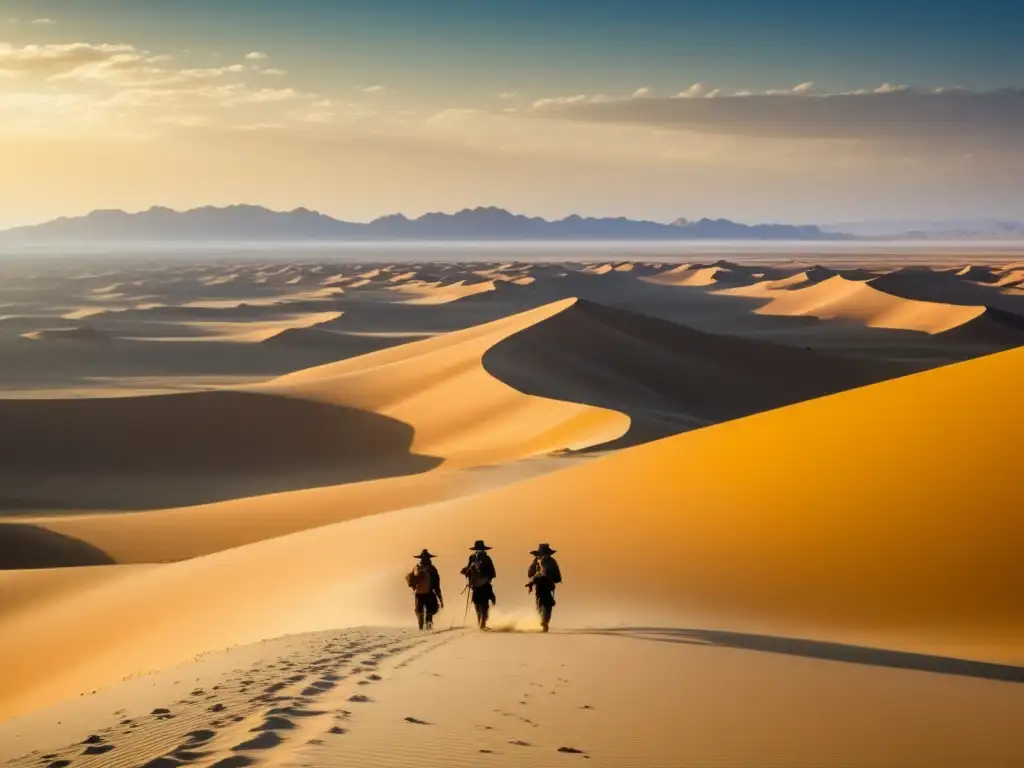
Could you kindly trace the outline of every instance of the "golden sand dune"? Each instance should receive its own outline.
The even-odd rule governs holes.
[[[406,283],[395,286],[396,291],[413,294],[414,298],[408,299],[404,303],[414,305],[428,305],[445,304],[471,296],[496,290],[495,282],[491,280],[470,283],[460,280],[450,284],[437,285],[423,284],[419,285]]]
[[[802,349],[738,337],[709,334],[670,322],[578,299],[557,313],[494,346],[484,357],[484,367],[497,378],[527,393],[618,410],[632,418],[629,432],[614,444],[618,447],[636,443],[908,373],[907,366],[835,358]],[[793,369],[800,369],[800,377],[792,376]]]
[[[212,649],[288,632],[407,618],[409,597],[400,579],[412,553],[429,544],[449,580],[473,538],[494,540],[503,616],[529,609],[516,575],[539,539],[554,542],[567,577],[557,609],[563,625],[620,623],[729,626],[935,651],[1014,661],[1024,658],[1024,594],[1020,558],[1010,545],[1024,534],[1009,446],[1024,426],[1019,410],[990,419],[990,402],[1010,401],[1024,369],[1024,349],[833,395],[626,450],[591,463],[471,497],[362,518],[152,569],[17,616],[0,636],[0,652],[11,668],[0,680],[3,713],[22,711],[140,670],[157,667]]]
[[[569,463],[566,459],[549,459],[547,465],[524,462],[515,467],[491,470],[431,471],[412,475],[300,490],[134,514],[113,513],[19,516],[16,521],[0,523],[0,546],[9,550],[7,558],[0,558],[0,580],[6,568],[32,568],[37,575],[77,569],[70,567],[84,565],[166,563],[197,557],[300,531],[365,516],[450,499],[495,487]]]
[[[105,565],[103,566],[47,568],[43,569],[0,570],[0,621],[6,621],[22,610],[34,610],[45,604],[79,594],[98,585],[124,577],[130,577],[155,567],[151,565],[140,565],[120,566]]]
[[[474,328],[290,374],[267,383],[229,390],[165,396],[87,400],[0,400],[0,416],[9,427],[0,438],[0,473],[4,479],[4,495],[21,500],[7,506],[152,508],[419,472],[445,461],[448,468],[508,461],[565,449],[579,449],[619,438],[629,427],[630,418],[614,410],[526,395],[488,374],[481,362],[484,353],[506,338],[563,310],[570,300]]]
[[[913,300],[890,294],[878,288],[880,278],[866,282],[852,281],[838,275],[815,285],[778,294],[772,292],[770,303],[755,310],[758,314],[788,316],[810,316],[825,320],[848,320],[879,328],[911,330],[934,334],[956,331],[959,337],[983,341],[1002,342],[1007,335],[1016,336],[1020,327],[1013,315],[982,306],[973,306]]]
[[[573,303],[570,299],[476,327],[291,374],[250,389],[262,393],[342,405],[380,414],[411,425],[415,431],[412,451],[445,459],[449,466],[464,466],[510,460],[562,449],[576,449],[606,442],[622,435],[629,426],[629,418],[615,411],[524,395],[487,373],[481,362],[484,354],[503,340],[558,313]]]
[[[718,294],[755,298],[773,298],[776,291],[803,289],[834,277],[839,273],[833,270],[821,267],[816,267],[779,277],[761,279],[755,282],[718,290]]]
[[[286,331],[311,328],[336,320],[342,316],[342,312],[330,311],[279,315],[273,320],[207,321],[202,320],[186,321],[168,324],[166,336],[158,333],[136,338],[136,340],[173,342],[178,341],[199,341],[245,343],[258,343],[266,341]],[[175,335],[184,331],[186,335]]]

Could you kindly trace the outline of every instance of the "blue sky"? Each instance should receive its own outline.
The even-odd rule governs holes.
[[[620,90],[644,84],[668,90],[697,80],[728,88],[767,88],[809,80],[839,90],[877,82],[907,82],[915,85],[989,88],[1020,85],[1024,74],[1024,3],[995,0],[949,3],[916,0],[840,2],[766,2],[762,0],[695,2],[581,0],[494,2],[486,0],[375,0],[371,2],[240,0],[221,2],[214,0],[25,0],[6,3],[11,16],[60,18],[52,34],[167,48],[198,48],[228,54],[253,48],[270,49],[281,62],[306,69],[308,79],[348,76],[386,78],[403,86],[484,93],[499,85],[533,90],[588,89]]]
[[[305,204],[364,217],[395,210],[410,212],[492,202],[538,214],[617,212],[661,218],[702,215],[818,221],[882,215],[898,203],[907,215],[1024,214],[1009,174],[1020,168],[1022,150],[1012,140],[1024,98],[903,98],[875,90],[960,88],[980,92],[1024,86],[1024,3],[998,0],[972,2],[682,2],[399,0],[356,2],[241,0],[3,0],[0,7],[0,162],[77,191],[64,199],[20,190],[4,210],[19,221],[73,208],[238,201]],[[246,184],[199,173],[184,178],[140,151],[144,141],[157,142],[179,164],[210,157]],[[820,134],[770,130],[780,119],[792,126],[812,106]],[[870,135],[835,130],[851,109],[861,127],[882,120]],[[527,190],[549,184],[556,174],[559,197],[541,202]],[[852,103],[806,103],[806,97],[864,93]],[[668,100],[679,94],[722,96],[712,104]],[[317,177],[326,167],[345,172],[345,182]],[[739,104],[734,98],[768,93],[770,99]],[[256,163],[266,175],[265,187],[247,171]],[[729,119],[752,120],[750,132],[727,124]],[[311,145],[320,148],[312,167],[304,167]],[[271,146],[280,165],[261,159]],[[947,124],[939,137],[928,122]],[[962,126],[964,141],[949,141]],[[141,182],[139,163],[151,173]]]

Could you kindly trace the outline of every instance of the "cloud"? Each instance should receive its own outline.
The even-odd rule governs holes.
[[[805,82],[795,86],[791,89],[793,93],[800,94],[809,93],[813,87],[813,82]]]
[[[208,68],[178,68],[166,66],[173,58],[165,55],[156,55],[128,44],[95,44],[77,42],[61,44],[34,44],[18,47],[0,42],[0,74],[9,77],[42,79],[51,83],[71,82],[90,83],[104,83],[113,87],[177,87],[220,78],[243,71],[242,65]]]
[[[514,92],[503,92],[498,94],[498,98],[505,100],[515,99],[518,95],[518,93],[513,91]]]
[[[573,96],[544,98],[536,101],[531,105],[531,109],[538,110],[542,110],[553,107],[588,104],[596,104],[609,102],[612,100],[608,96],[601,94],[590,96],[583,94],[579,94]]]
[[[693,83],[690,87],[683,91],[676,94],[673,98],[685,99],[692,98],[697,98],[704,94],[704,86],[700,83]]]
[[[633,98],[642,98],[648,96],[651,92],[650,88],[646,87],[641,87],[636,90],[632,95]]]
[[[253,51],[246,54],[245,59],[250,60],[265,60],[269,57],[267,54],[261,51]]]
[[[8,43],[0,43],[0,71],[13,75],[59,76],[73,72],[84,66],[111,61],[141,61],[145,59],[144,54],[130,45],[122,44],[99,44],[77,43],[43,45],[33,44],[20,47],[13,46]]]
[[[272,68],[267,68],[259,71],[264,75],[271,76],[283,76],[287,75],[287,71],[282,69]]]
[[[48,18],[38,18],[33,20],[29,23],[36,25],[53,25],[58,24],[56,20]]]
[[[535,103],[533,113],[592,123],[635,125],[708,134],[770,138],[825,139],[931,142],[1009,146],[1024,149],[1024,89],[1005,89],[983,92],[964,90],[923,91],[887,84],[873,90],[839,94],[811,95],[809,83],[764,95],[745,92],[713,98],[694,98],[703,90],[693,86],[679,98],[624,99],[596,102],[583,96],[547,99]]]
[[[355,88],[360,91],[364,93],[378,93],[384,91],[385,87],[376,83],[375,85],[356,85]]]

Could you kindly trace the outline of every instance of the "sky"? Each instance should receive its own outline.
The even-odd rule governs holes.
[[[371,3],[309,0],[0,0],[0,227],[108,208],[189,207],[247,202],[284,210],[302,206],[350,220],[490,205],[550,218],[574,213],[652,219],[723,217],[746,222],[824,223],[872,219],[1024,217],[1024,6],[1003,0],[878,2],[588,0],[375,0]]]

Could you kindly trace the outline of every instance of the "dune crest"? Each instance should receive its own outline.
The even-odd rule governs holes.
[[[837,275],[810,287],[790,291],[783,295],[775,296],[768,305],[758,308],[755,312],[766,315],[808,316],[829,320],[841,319],[859,322],[872,327],[920,331],[931,334],[941,333],[965,324],[984,314],[985,306],[962,306],[914,300],[888,294],[868,283],[856,281]]]
[[[341,362],[303,370],[246,390],[341,405],[377,413],[411,425],[415,430],[412,451],[443,457],[449,467],[504,461],[565,449],[578,449],[606,442],[621,436],[629,426],[629,418],[616,411],[522,394],[487,373],[482,364],[483,355],[499,342],[570,307],[576,300],[568,299],[479,326],[379,351]]]

